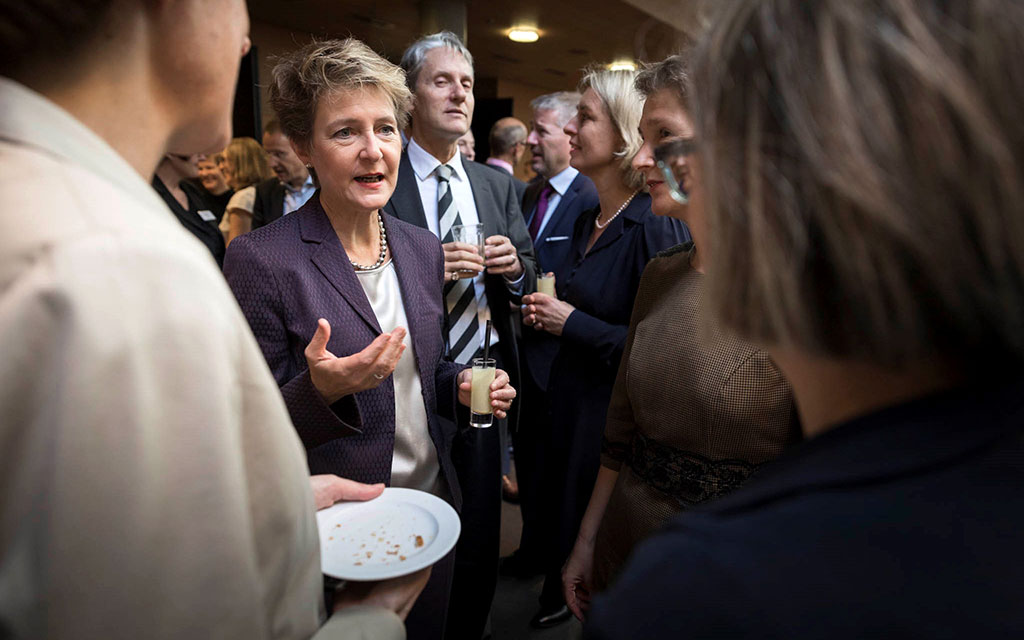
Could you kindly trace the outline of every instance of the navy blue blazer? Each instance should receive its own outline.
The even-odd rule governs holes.
[[[523,293],[535,292],[537,268],[532,244],[520,211],[511,176],[506,172],[483,164],[464,161],[463,165],[470,182],[479,218],[484,227],[484,236],[501,235],[508,236],[515,247],[525,269]],[[498,348],[513,388],[520,389],[520,370],[516,334],[518,313],[513,316],[510,303],[519,305],[520,297],[511,295],[502,275],[486,275],[485,288],[493,324],[499,335]],[[385,212],[403,221],[424,229],[428,228],[415,174],[407,152],[403,152],[399,167],[398,180],[394,194],[385,207]],[[513,402],[508,424],[516,425],[519,402]],[[443,277],[443,262],[438,268],[438,277]]]
[[[744,487],[729,496],[678,516],[661,532],[637,548],[617,583],[593,604],[585,637],[594,639],[657,638],[1024,638],[1024,384],[1019,380],[1009,384],[996,382],[934,395],[857,418],[800,444],[766,467]]]
[[[239,237],[230,244],[224,266],[225,275],[253,331],[281,390],[296,428],[306,448],[311,473],[332,473],[366,483],[389,482],[395,435],[394,386],[390,376],[376,388],[357,393],[328,406],[311,383],[304,353],[321,316],[332,324],[328,350],[339,357],[360,351],[382,332],[345,251],[320,204],[319,190],[302,208],[268,225]],[[450,488],[457,508],[461,505],[461,494],[451,461],[450,449],[455,430],[456,376],[463,367],[443,359],[442,312],[443,256],[438,239],[431,233],[387,216],[383,218],[409,324],[407,339],[413,342],[431,436],[438,453],[441,471]]]
[[[538,273],[555,272],[556,283],[567,275],[562,270],[567,266],[576,221],[582,212],[596,208],[599,204],[597,190],[590,178],[579,173],[564,194],[534,243],[538,264]],[[540,389],[547,389],[551,366],[559,347],[559,339],[546,332],[534,331],[528,327],[522,327],[522,348],[524,369]],[[536,213],[537,202],[545,181],[537,180],[529,183],[521,204],[527,229]]]

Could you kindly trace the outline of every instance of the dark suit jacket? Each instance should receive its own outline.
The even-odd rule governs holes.
[[[572,248],[572,239],[576,220],[583,211],[596,208],[599,204],[596,188],[588,177],[579,174],[572,182],[534,243],[537,256],[539,273],[554,272],[557,282],[564,278],[569,255]],[[551,365],[559,347],[559,339],[546,332],[539,332],[525,327],[522,333],[522,352],[525,360],[524,368],[539,388],[547,389]],[[527,229],[536,213],[537,202],[544,184],[543,180],[535,180],[528,185],[522,201],[522,208]]]
[[[525,274],[523,293],[535,291],[537,267],[532,245],[519,208],[511,177],[505,172],[474,162],[462,162],[471,185],[480,222],[484,225],[484,236],[501,235],[509,237],[523,263]],[[513,386],[519,389],[520,371],[514,323],[518,322],[518,313],[514,318],[509,302],[519,303],[519,297],[510,294],[503,275],[486,275],[485,289],[493,323],[499,335],[499,350]],[[383,210],[389,214],[426,230],[427,223],[417,184],[417,180],[407,154],[403,153],[399,168],[398,181],[394,194]],[[518,403],[513,403],[510,424],[516,425]],[[443,265],[438,269],[443,272]]]
[[[516,194],[516,198],[517,202],[522,203],[524,194],[528,184],[511,174],[504,168],[482,162],[484,163],[477,163],[490,169],[501,173],[511,178]],[[465,157],[462,162],[466,162]]]
[[[570,252],[575,221],[582,212],[597,207],[599,203],[596,188],[591,180],[580,173],[572,182],[545,226],[534,243],[540,274],[562,268]],[[535,214],[539,196],[544,184],[543,180],[535,180],[528,185],[522,200],[522,209],[526,226],[529,228]]]
[[[743,488],[721,500],[683,514],[635,551],[617,583],[593,604],[586,638],[1024,638],[1024,544],[1024,383],[991,381],[884,409],[850,421],[801,444],[765,468]]]
[[[344,250],[320,204],[318,191],[305,205],[275,224],[236,238],[229,247],[224,267],[226,278],[250,324],[282,393],[296,428],[306,448],[311,473],[333,473],[366,483],[389,482],[395,435],[394,388],[390,376],[376,388],[357,393],[328,406],[311,383],[303,351],[316,329],[318,317],[327,318],[332,327],[328,350],[339,357],[363,350],[381,331],[371,307]],[[438,453],[442,474],[450,487],[457,509],[461,504],[461,495],[451,462],[450,447],[455,431],[456,374],[464,367],[443,359],[442,313],[443,255],[435,235],[385,215],[385,226],[400,286],[421,381],[431,437]]]
[[[252,229],[256,229],[264,226],[282,217],[286,189],[278,178],[274,177],[256,184],[256,196],[254,204]]]

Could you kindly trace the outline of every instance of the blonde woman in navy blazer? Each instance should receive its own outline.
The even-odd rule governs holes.
[[[469,405],[469,369],[444,359],[442,278],[444,254],[435,235],[380,212],[395,188],[401,151],[400,131],[405,122],[409,95],[402,72],[360,42],[351,40],[313,43],[283,59],[275,69],[270,97],[283,127],[301,159],[317,172],[322,187],[302,208],[234,241],[225,260],[225,273],[272,370],[306,450],[311,473],[331,473],[370,483],[396,484],[433,492],[461,508],[461,494],[450,456],[457,404]],[[451,577],[451,555],[436,565],[431,580],[408,620],[410,638],[441,638]],[[515,394],[504,371],[499,371],[490,391],[495,415],[503,418]]]

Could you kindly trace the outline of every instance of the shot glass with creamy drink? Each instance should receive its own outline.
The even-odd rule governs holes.
[[[553,273],[546,273],[548,274],[539,275],[537,279],[537,292],[545,294],[553,297],[557,297],[555,289],[555,277]]]
[[[493,413],[490,396],[490,385],[494,381],[496,373],[496,363],[494,358],[473,358],[472,365],[470,415],[470,426],[478,428],[484,428],[491,427],[493,423]]]
[[[485,239],[482,224],[468,224],[464,225],[452,225],[452,236],[454,241],[469,244],[475,246],[479,255],[484,258]],[[476,274],[476,272],[465,270],[463,272]]]

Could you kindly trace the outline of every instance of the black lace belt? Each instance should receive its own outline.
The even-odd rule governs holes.
[[[711,460],[697,454],[680,450],[657,442],[635,433],[628,462],[633,473],[653,488],[674,498],[684,508],[704,502],[732,491],[746,481],[759,465],[737,460]]]

